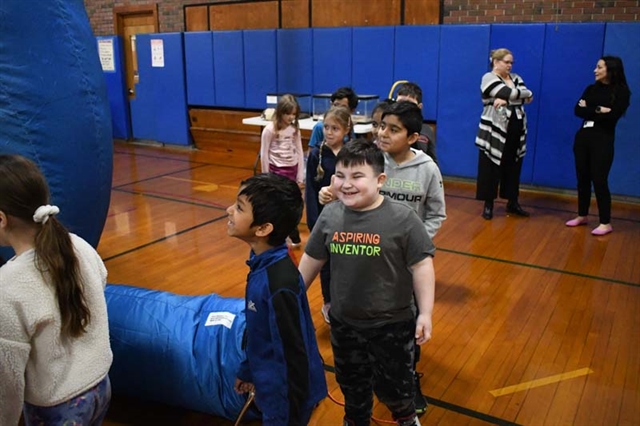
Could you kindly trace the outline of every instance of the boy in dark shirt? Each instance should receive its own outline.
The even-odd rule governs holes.
[[[370,424],[373,391],[390,410],[396,423],[401,426],[419,426],[414,401],[414,344],[423,344],[431,338],[435,280],[432,258],[435,248],[422,222],[410,207],[379,194],[385,180],[383,154],[378,147],[364,139],[357,139],[344,146],[337,155],[335,175],[332,179],[332,190],[340,201],[325,206],[309,238],[299,268],[308,287],[329,258],[331,263],[331,339],[337,381],[345,397],[344,425],[362,426]],[[420,315],[415,317],[414,292]]]
[[[264,426],[307,425],[313,409],[327,394],[327,390],[323,367],[318,349],[304,283],[288,252],[285,239],[300,220],[303,208],[302,196],[296,182],[274,174],[262,174],[251,177],[241,183],[236,202],[226,210],[229,218],[227,231],[229,235],[247,242],[251,246],[246,292],[246,359],[241,365],[236,379],[235,390],[240,393],[255,391],[255,401],[263,416],[262,421]]]

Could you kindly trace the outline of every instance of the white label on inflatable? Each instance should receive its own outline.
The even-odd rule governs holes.
[[[163,39],[150,39],[151,45],[152,67],[164,67],[165,65],[164,60],[164,56]]]
[[[211,312],[208,316],[206,321],[205,326],[209,326],[222,325],[231,330],[236,315],[229,312]]]

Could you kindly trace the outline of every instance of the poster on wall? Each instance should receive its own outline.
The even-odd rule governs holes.
[[[164,60],[164,56],[163,39],[151,39],[151,47],[152,63],[152,67],[165,67]]]
[[[114,47],[113,43],[113,39],[98,39],[98,49],[100,61],[104,72],[115,72]]]

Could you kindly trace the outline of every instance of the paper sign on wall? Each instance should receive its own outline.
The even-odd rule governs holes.
[[[113,43],[113,39],[98,39],[98,48],[99,56],[103,71],[108,72],[115,72],[114,48]]]
[[[151,39],[151,47],[152,63],[152,67],[165,67],[164,60],[164,56],[163,39]]]

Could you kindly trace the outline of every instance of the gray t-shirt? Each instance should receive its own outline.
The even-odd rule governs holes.
[[[331,314],[339,321],[358,328],[372,328],[395,322],[411,319],[414,315],[412,266],[435,253],[435,248],[417,214],[408,206],[385,197],[381,205],[375,209],[361,212],[348,209],[339,201],[325,206],[308,240],[305,251],[310,256],[316,259],[331,259]]]

